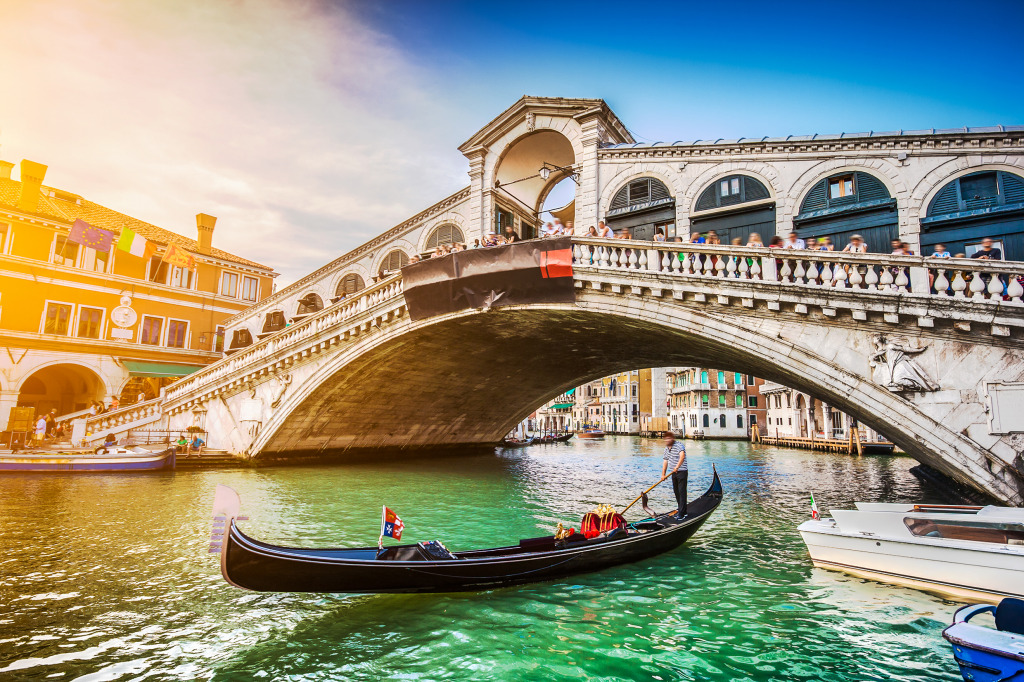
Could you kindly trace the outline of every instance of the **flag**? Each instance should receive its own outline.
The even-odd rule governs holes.
[[[68,238],[69,241],[91,248],[99,252],[110,252],[114,237],[115,236],[113,232],[95,227],[80,219],[76,219],[71,228]]]
[[[404,529],[404,525],[400,518],[391,510],[384,505],[382,508],[381,537],[387,536],[399,541]]]
[[[120,236],[117,241],[116,245],[118,249],[142,258],[146,258],[151,255],[155,249],[155,245],[139,235],[128,227],[123,227]]]
[[[193,256],[183,249],[173,244],[169,244],[162,260],[168,264],[190,269],[195,268],[195,260]]]
[[[811,493],[811,515],[813,520],[820,520],[820,513],[817,506],[815,499],[814,501],[813,493]]]

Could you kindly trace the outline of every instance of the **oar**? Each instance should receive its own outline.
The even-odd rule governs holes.
[[[661,479],[647,489],[624,509],[624,510],[620,513],[624,515],[626,511],[638,502],[648,493],[667,479],[667,477]]]

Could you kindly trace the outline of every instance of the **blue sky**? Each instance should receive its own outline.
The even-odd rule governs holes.
[[[215,245],[276,267],[284,285],[466,185],[466,163],[455,147],[522,95],[603,97],[641,142],[1024,123],[1024,2],[932,3],[636,3],[328,2],[312,0],[152,0],[52,0],[34,3],[5,3],[0,46],[0,159],[30,158],[50,165],[46,182],[193,237],[195,212],[219,216]]]

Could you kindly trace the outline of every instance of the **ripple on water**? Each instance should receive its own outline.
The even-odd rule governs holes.
[[[552,531],[557,522],[574,523],[597,503],[630,501],[661,469],[657,442],[611,438],[496,455],[344,466],[312,466],[163,475],[83,477],[5,476],[0,483],[0,679],[158,680],[525,679],[564,680],[959,680],[940,633],[956,606],[915,591],[881,585],[810,567],[795,526],[806,517],[811,489],[823,508],[845,506],[856,500],[929,500],[929,493],[907,472],[913,461],[897,458],[857,458],[707,441],[690,445],[692,496],[710,482],[710,462],[715,461],[728,492],[723,506],[685,548],[641,563],[553,582],[484,592],[443,595],[303,595],[246,593],[229,587],[220,579],[215,557],[205,553],[214,484],[223,482],[240,490],[253,535],[283,544],[369,545],[375,542],[382,500],[403,516],[411,539],[439,538],[455,549],[502,544]],[[654,509],[672,508],[672,493],[663,485],[651,494]]]

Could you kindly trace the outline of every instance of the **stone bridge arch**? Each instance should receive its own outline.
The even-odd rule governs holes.
[[[493,443],[541,403],[589,380],[637,367],[698,364],[722,367],[783,383],[821,399],[889,436],[915,458],[961,480],[986,481],[996,496],[1020,504],[1022,497],[1017,473],[998,470],[1007,466],[962,432],[956,432],[904,397],[871,380],[872,333],[828,325],[802,325],[798,332],[783,319],[766,316],[737,320],[735,315],[675,304],[672,299],[650,299],[588,289],[580,292],[575,305],[530,306],[460,313],[414,322],[401,313],[383,330],[374,322],[361,332],[358,341],[305,371],[263,423],[249,450],[266,458],[288,453]],[[924,368],[942,380],[937,362]]]

